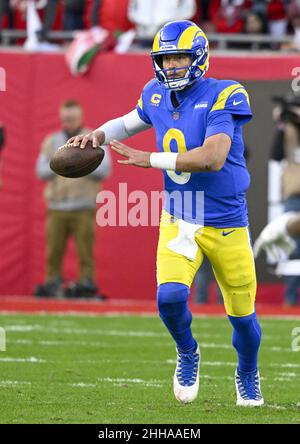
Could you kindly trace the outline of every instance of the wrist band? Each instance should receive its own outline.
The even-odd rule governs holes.
[[[179,153],[151,153],[150,158],[150,162],[151,166],[155,168],[159,168],[165,170],[171,170],[175,171],[176,169],[176,161],[178,154]]]

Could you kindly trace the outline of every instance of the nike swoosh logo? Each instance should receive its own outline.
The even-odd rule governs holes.
[[[244,101],[242,100],[237,102],[236,103],[234,99],[233,104],[234,105],[236,105],[234,106],[238,105]]]
[[[223,230],[222,235],[225,236],[226,236],[230,234],[236,230],[232,230],[228,232],[224,232]]]

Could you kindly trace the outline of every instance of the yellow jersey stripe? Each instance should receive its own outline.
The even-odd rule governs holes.
[[[249,105],[250,105],[249,98],[249,96],[247,92],[244,88],[240,88],[236,90],[230,95],[232,96],[238,93],[244,94]]]
[[[225,105],[228,98],[235,90],[243,88],[244,87],[240,84],[235,84],[227,87],[222,91],[219,94],[217,100],[212,108],[210,112],[217,110],[221,110],[225,108]]]

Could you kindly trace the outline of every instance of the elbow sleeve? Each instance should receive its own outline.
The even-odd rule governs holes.
[[[152,126],[147,124],[142,120],[141,120],[136,110],[134,110],[124,116],[108,121],[97,129],[104,131],[105,135],[105,145],[109,144],[113,139],[122,140],[147,129]]]

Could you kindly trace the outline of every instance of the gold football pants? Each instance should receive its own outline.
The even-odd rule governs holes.
[[[169,282],[176,282],[184,284],[190,287],[197,271],[201,265],[204,253],[212,265],[213,271],[223,296],[225,308],[228,315],[240,317],[252,314],[254,310],[256,291],[256,276],[254,260],[247,227],[218,228],[206,226],[196,231],[195,238],[198,248],[196,259],[192,260],[169,249],[167,243],[178,236],[178,221],[167,212],[163,210],[160,225],[160,233],[157,254],[157,277],[158,285]]]

